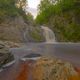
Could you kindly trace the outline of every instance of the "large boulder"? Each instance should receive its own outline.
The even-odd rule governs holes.
[[[13,63],[14,59],[14,57],[11,53],[8,47],[3,44],[5,43],[0,43],[0,68],[8,66]],[[12,62],[12,63],[11,64],[11,62]]]
[[[52,57],[48,58],[50,57],[43,57],[37,60],[36,61],[36,62],[33,66],[32,74],[33,76],[33,80],[80,80],[79,74],[76,72],[73,66],[73,65],[68,62],[65,62],[55,58],[50,58]]]

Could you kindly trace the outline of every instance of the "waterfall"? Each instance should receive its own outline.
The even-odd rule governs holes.
[[[43,30],[43,34],[45,37],[47,43],[51,43],[56,42],[55,35],[53,31],[49,28],[44,26],[41,26],[41,27]]]

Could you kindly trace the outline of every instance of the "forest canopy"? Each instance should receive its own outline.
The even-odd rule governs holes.
[[[18,16],[22,16],[24,20],[24,21],[29,23],[29,22],[33,21],[33,17],[30,13],[26,11],[26,9],[28,5],[27,0],[0,0],[0,23],[4,21],[6,18],[10,18],[11,16],[11,19],[17,17]],[[26,13],[27,13],[27,14],[26,15]]]
[[[54,0],[56,1],[50,0],[41,0],[41,2],[38,8],[38,10],[39,12],[37,17],[35,21],[36,21],[37,24],[41,25],[46,24],[44,25],[48,26],[55,32],[56,38],[58,41],[71,42],[80,42],[80,0]]]

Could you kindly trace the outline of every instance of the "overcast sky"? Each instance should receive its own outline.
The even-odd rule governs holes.
[[[37,7],[40,2],[40,0],[28,0],[28,5],[29,7],[37,9]]]
[[[35,18],[37,14],[37,6],[39,5],[40,1],[41,0],[28,0],[28,8],[29,6],[28,11],[31,12],[34,17]]]

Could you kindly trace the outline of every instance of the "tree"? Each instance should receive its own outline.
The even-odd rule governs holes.
[[[59,0],[41,0],[41,1],[38,7],[39,11],[39,13],[45,10],[51,6],[51,5],[55,5],[55,3]]]
[[[54,33],[55,31],[56,36],[59,41],[66,41],[77,42],[79,41],[80,43],[80,0],[54,0],[56,1],[50,0],[41,0],[41,2],[38,8],[39,8],[39,13],[35,21],[36,21],[37,24],[46,24],[48,27],[48,24],[50,28],[53,29]]]
[[[18,8],[25,10],[27,5],[27,0],[17,0],[16,5]]]
[[[23,16],[24,19],[26,16],[26,14],[25,9],[27,5],[26,6],[27,2],[26,0],[0,0],[0,22],[4,21],[5,19],[9,17],[14,18],[19,15]],[[20,6],[17,5],[18,3],[19,5]],[[17,7],[16,8],[16,6],[17,6]],[[19,8],[18,9],[18,7],[19,7]]]
[[[0,0],[0,22],[7,17],[11,17],[10,16],[12,17],[16,15],[17,15],[17,10],[16,12],[17,9],[15,5],[15,0]]]

